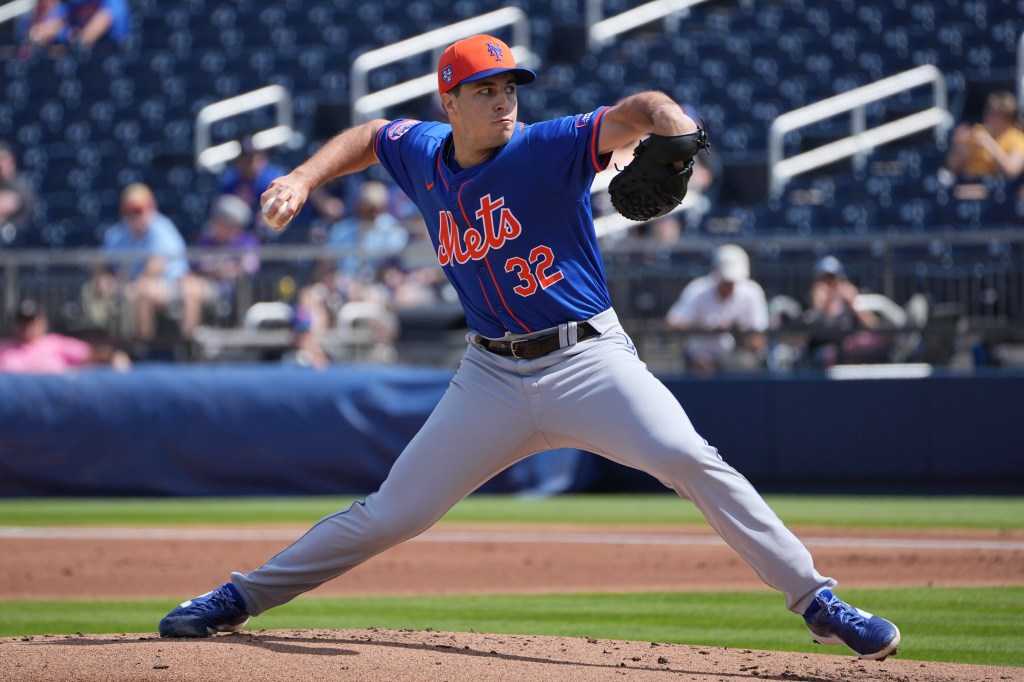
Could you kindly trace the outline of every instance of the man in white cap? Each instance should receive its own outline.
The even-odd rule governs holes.
[[[666,316],[666,324],[670,329],[695,332],[686,344],[685,357],[687,368],[695,372],[707,374],[720,370],[753,370],[763,365],[767,340],[765,332],[768,328],[769,320],[766,299],[762,287],[750,278],[750,265],[747,253],[738,245],[726,244],[716,248],[712,257],[713,269],[709,274],[695,279],[686,286]]]

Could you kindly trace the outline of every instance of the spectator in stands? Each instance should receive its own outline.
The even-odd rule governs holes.
[[[394,312],[399,306],[399,300],[404,305],[414,305],[430,300],[430,293],[422,290],[425,279],[409,277],[396,259],[380,265],[377,279],[371,280],[346,277],[338,272],[333,261],[321,260],[315,265],[311,283],[300,290],[297,297],[297,309],[302,309],[309,317],[309,332],[314,335],[320,335],[333,328],[367,327],[373,332],[374,346],[371,357],[376,360],[392,361],[394,343],[398,333],[397,317]],[[401,281],[395,281],[401,275]]]
[[[669,329],[694,332],[685,347],[685,358],[688,369],[708,375],[718,370],[752,370],[764,366],[769,318],[764,291],[758,283],[750,279],[749,256],[740,246],[727,244],[716,248],[713,255],[711,272],[690,282],[666,315],[666,323]]]
[[[38,0],[33,9],[22,16],[17,25],[17,38],[19,46],[18,57],[23,61],[29,58],[36,48],[56,42],[64,28],[64,18],[65,8],[60,0]]]
[[[958,176],[967,179],[978,179],[988,177],[1001,177],[1012,181],[1017,179],[1024,170],[1024,132],[1021,128],[1019,105],[1014,95],[1007,91],[995,91],[988,96],[984,110],[982,123],[971,125],[963,122],[954,129],[951,146],[946,159],[946,168]]]
[[[386,260],[400,254],[409,241],[409,233],[388,210],[389,193],[385,184],[369,179],[360,186],[353,214],[332,226],[327,236],[327,245],[339,247],[348,247],[351,251],[339,259],[337,265],[338,271],[344,278],[370,280],[376,278],[378,266]]]
[[[683,253],[677,248],[681,243],[683,231],[683,218],[680,213],[672,213],[637,226],[631,237],[638,248],[635,262],[639,265],[670,265],[679,261],[683,258]]]
[[[314,212],[311,223],[308,241],[314,244],[321,245],[326,242],[329,227],[345,218],[347,206],[346,202],[348,185],[345,177],[331,180],[310,193],[309,202]]]
[[[4,140],[0,140],[0,247],[13,244],[20,238],[22,239],[33,223],[35,193],[32,183],[23,175],[18,172],[16,158],[12,149]]]
[[[655,220],[650,226],[650,239],[654,246],[659,249],[671,249],[680,243],[682,234],[682,226],[680,220],[675,214],[663,216]]]
[[[130,369],[131,361],[126,353],[107,344],[92,344],[83,340],[49,332],[48,321],[44,311],[34,300],[26,299],[20,303],[15,314],[13,339],[0,342],[0,373],[60,373],[73,369],[95,365],[109,365],[119,370]]]
[[[256,146],[253,135],[244,135],[240,141],[241,151],[229,167],[225,169],[218,179],[217,194],[231,194],[239,197],[245,201],[251,210],[253,218],[252,226],[260,238],[272,240],[277,239],[279,233],[265,224],[260,211],[259,197],[267,188],[270,182],[284,172],[282,167],[271,161],[267,150]]]
[[[378,270],[378,276],[386,297],[387,305],[391,310],[398,310],[428,306],[437,303],[439,299],[438,287],[442,284],[437,267],[409,269],[399,256],[382,262]]]
[[[54,43],[65,43],[87,49],[102,41],[120,44],[131,31],[131,15],[127,0],[70,0],[58,2],[44,0],[38,4],[29,21],[26,36],[30,45],[44,45]]]
[[[298,307],[308,312],[310,332],[316,334],[335,327],[344,328],[358,326],[368,328],[373,332],[374,342],[371,358],[378,361],[393,361],[393,345],[398,333],[396,310],[437,302],[436,267],[411,270],[405,266],[402,257],[403,248],[409,242],[409,232],[387,210],[388,191],[384,183],[366,180],[360,188],[354,215],[333,226],[328,236],[328,245],[350,247],[340,259],[319,259],[315,265],[310,284],[300,289],[297,297]]]
[[[184,274],[179,282],[183,305],[181,324],[182,335],[186,339],[190,339],[201,320],[204,307],[230,304],[234,300],[237,282],[242,276],[251,276],[259,270],[260,264],[258,252],[260,243],[250,228],[252,221],[252,212],[247,203],[239,197],[227,193],[220,196],[213,202],[207,226],[194,245],[201,248],[230,250],[228,253],[202,255],[193,263],[191,271]]]
[[[325,369],[330,363],[330,359],[323,347],[323,330],[317,328],[314,324],[312,311],[300,304],[295,306],[291,327],[293,333],[293,337],[290,349],[281,357],[284,364],[317,369]]]
[[[848,280],[843,266],[836,257],[830,255],[822,258],[814,265],[809,306],[804,315],[804,321],[809,326],[807,354],[812,364],[819,367],[829,367],[836,364],[853,364],[883,362],[888,359],[890,343],[886,336],[875,331],[879,326],[879,320],[873,312],[857,305],[856,299],[860,292],[856,286]]]
[[[134,183],[124,188],[120,200],[121,220],[105,231],[101,249],[105,253],[116,257],[121,252],[132,250],[144,251],[146,255],[141,258],[114,258],[111,264],[101,263],[96,266],[92,280],[86,285],[85,302],[87,313],[94,323],[107,328],[126,305],[134,315],[134,326],[122,319],[122,331],[143,341],[153,340],[156,332],[156,313],[175,299],[179,291],[178,282],[188,269],[185,242],[174,223],[158,211],[154,195],[149,187],[141,183]]]

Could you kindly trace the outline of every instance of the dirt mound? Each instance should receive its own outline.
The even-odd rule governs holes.
[[[371,629],[258,631],[201,640],[161,640],[152,635],[37,636],[0,639],[0,681],[38,682],[152,680],[383,680],[449,681],[510,680],[518,682],[661,679],[688,681],[799,680],[819,682],[931,682],[1024,680],[1024,669],[921,662],[891,658],[884,662],[859,661],[838,648],[816,655],[576,638]],[[595,591],[735,589],[763,588],[753,571],[707,529],[473,526],[446,525],[398,547],[315,591],[319,594],[469,594]],[[302,529],[245,529],[12,529],[0,538],[0,599],[39,598],[171,597],[176,602],[220,584],[230,570],[252,568],[301,533]],[[845,533],[832,529],[811,530],[804,535],[823,573],[835,572],[845,587],[1024,584],[1023,534],[985,532]]]
[[[540,682],[574,680],[801,680],[809,682],[955,682],[970,680],[1024,680],[1023,669],[910,661],[891,658],[883,662],[864,661],[848,656],[777,652],[578,638],[371,629],[365,630],[293,630],[255,631],[197,640],[162,640],[152,635],[43,636],[0,639],[0,679],[41,682],[151,680],[218,680],[226,682],[339,679],[390,682],[395,680],[458,681],[506,680]]]

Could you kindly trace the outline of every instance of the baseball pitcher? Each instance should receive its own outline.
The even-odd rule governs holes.
[[[783,524],[744,477],[696,432],[678,401],[647,369],[612,309],[593,224],[589,186],[615,149],[643,137],[631,162],[609,187],[615,208],[634,220],[649,220],[674,208],[683,199],[695,155],[708,144],[706,135],[667,95],[647,91],[586,113],[526,125],[518,120],[517,89],[535,80],[535,72],[517,65],[509,46],[493,36],[479,35],[449,45],[439,60],[436,78],[448,124],[407,119],[370,121],[341,133],[290,173],[275,180],[261,198],[267,222],[281,230],[302,209],[312,190],[329,180],[380,163],[423,214],[440,265],[458,294],[470,328],[465,355],[443,398],[398,459],[378,491],[315,524],[304,536],[249,574],[233,573],[229,582],[172,610],[159,624],[161,637],[196,637],[241,629],[249,618],[288,601],[429,528],[454,505],[504,468],[537,452],[557,448],[580,448],[647,472],[696,505],[716,531],[772,587],[784,593],[788,609],[803,616],[816,642],[847,645],[862,658],[881,659],[896,652],[901,637],[894,624],[848,605],[830,593],[836,582],[819,574],[807,549]]]

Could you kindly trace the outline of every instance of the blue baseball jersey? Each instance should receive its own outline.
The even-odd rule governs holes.
[[[593,222],[589,191],[595,174],[606,167],[611,154],[600,155],[596,149],[601,119],[607,108],[603,107],[592,112],[528,125],[518,123],[510,141],[489,160],[467,169],[452,170],[443,158],[451,137],[450,125],[399,118],[382,127],[375,138],[375,152],[381,164],[418,208],[424,218],[440,264],[458,294],[470,327],[487,337],[529,333],[570,321],[587,319],[611,307],[610,300]]]

